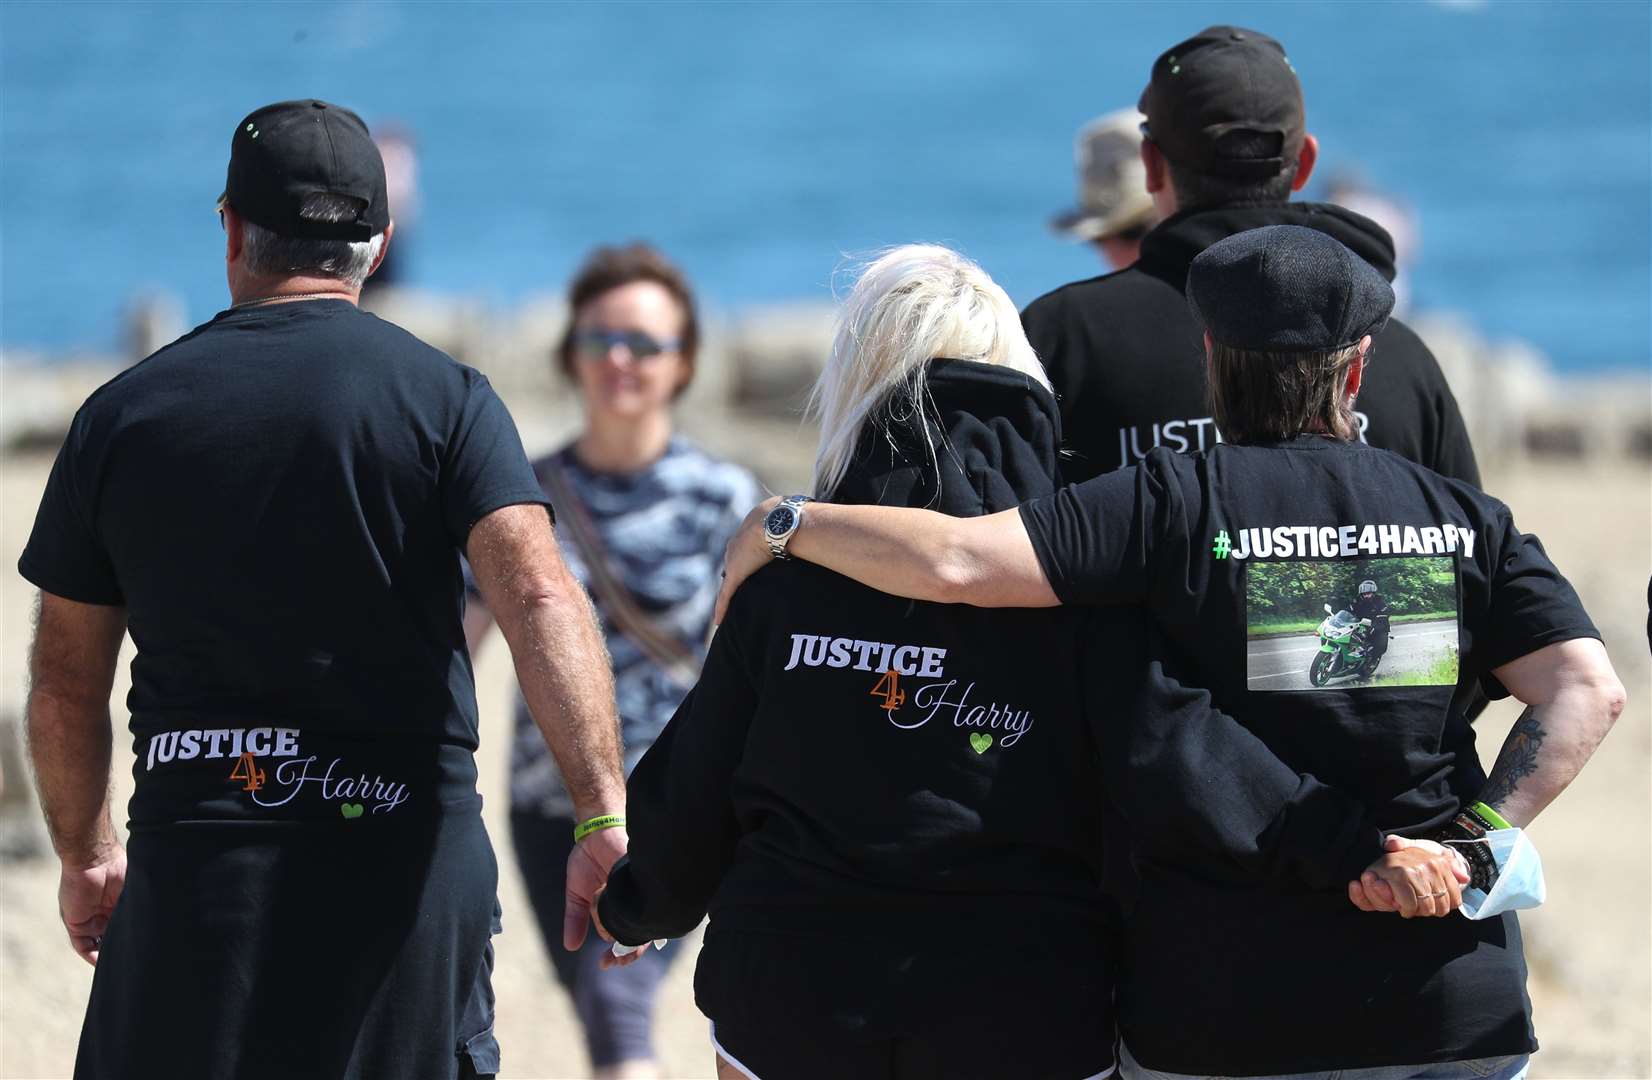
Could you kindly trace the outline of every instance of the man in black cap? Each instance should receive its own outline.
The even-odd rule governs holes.
[[[1275,225],[1223,239],[1192,260],[1185,288],[1207,357],[1214,415],[1228,441],[1193,455],[1155,448],[1141,462],[1000,513],[962,520],[921,510],[810,503],[785,552],[903,597],[984,606],[1141,605],[1149,628],[1150,672],[1132,705],[1130,671],[1112,701],[1101,698],[1106,793],[1128,821],[1139,884],[1127,921],[1117,997],[1124,1077],[1355,1075],[1372,1068],[1386,1078],[1469,1075],[1515,1080],[1534,1048],[1519,925],[1511,909],[1490,903],[1496,885],[1522,908],[1541,898],[1540,868],[1495,855],[1483,838],[1522,830],[1576,775],[1623,709],[1623,690],[1577,594],[1500,501],[1358,439],[1356,413],[1369,352],[1394,302],[1390,286],[1363,260],[1319,230]],[[1299,679],[1309,659],[1276,679],[1277,642],[1251,642],[1247,614],[1263,577],[1310,590],[1313,583],[1386,564],[1446,571],[1458,581],[1457,631],[1408,685],[1358,684],[1320,690]],[[1487,778],[1462,706],[1479,683],[1529,704]],[[772,500],[756,508],[729,547],[726,593],[771,556],[761,526]],[[1466,900],[1477,905],[1473,919],[1452,915]],[[1060,806],[1026,807],[1026,813],[1060,814]]]
[[[1180,452],[1208,448],[1225,436],[1206,408],[1199,332],[1183,301],[1183,287],[1192,258],[1218,239],[1269,224],[1298,224],[1334,237],[1391,280],[1395,272],[1392,240],[1375,222],[1336,206],[1288,201],[1307,183],[1317,160],[1318,142],[1306,129],[1301,85],[1281,45],[1262,33],[1216,25],[1169,49],[1153,64],[1150,82],[1141,96],[1146,183],[1164,220],[1143,239],[1139,261],[1124,271],[1063,286],[1030,304],[1023,323],[1058,392],[1069,450],[1068,479],[1081,480],[1133,463],[1158,444]],[[1375,340],[1375,363],[1357,414],[1360,440],[1391,450],[1441,473],[1478,484],[1478,469],[1456,403],[1430,351],[1410,329],[1393,321]]]
[[[382,258],[393,229],[380,156],[357,115],[322,101],[268,105],[237,125],[221,202],[232,307],[97,390],[78,412],[52,471],[19,571],[41,589],[27,724],[43,807],[63,867],[58,900],[73,949],[97,968],[76,1062],[76,1078],[473,1077],[498,1071],[490,985],[497,871],[476,794],[477,705],[461,625],[461,550],[510,643],[522,688],[567,780],[583,825],[570,862],[567,945],[582,941],[589,901],[625,847],[618,733],[608,662],[585,595],[560,561],[546,504],[510,417],[484,377],[355,306],[363,281]],[[137,646],[128,705],[137,761],[126,851],[110,819],[110,688],[124,632]]]

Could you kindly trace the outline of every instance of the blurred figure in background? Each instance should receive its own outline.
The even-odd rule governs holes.
[[[1103,115],[1082,128],[1075,139],[1075,156],[1078,174],[1078,206],[1051,220],[1053,230],[1093,244],[1113,271],[1125,269],[1138,260],[1141,240],[1160,218],[1148,191],[1141,156],[1140,113],[1132,107]]]
[[[585,426],[574,441],[534,463],[535,474],[557,510],[563,557],[593,597],[610,650],[628,771],[646,751],[697,679],[705,651],[724,546],[761,493],[752,475],[736,465],[716,460],[673,431],[672,406],[693,377],[700,330],[692,291],[681,270],[650,246],[601,247],[590,255],[569,289],[570,324],[556,353],[557,366],[580,390]],[[656,1077],[651,1033],[654,999],[675,945],[613,973],[598,973],[604,945],[592,937],[578,954],[557,947],[565,882],[562,865],[573,843],[574,813],[565,785],[519,696],[511,780],[511,824],[517,860],[559,980],[572,996],[598,1079]],[[466,635],[474,654],[492,624],[492,614],[478,602],[466,616]]]
[[[364,292],[370,294],[386,287],[406,285],[409,237],[417,231],[415,226],[420,210],[418,183],[418,163],[415,144],[410,130],[392,122],[381,125],[374,137],[384,164],[388,200],[395,216],[398,243],[387,251],[379,268],[364,286]]]
[[[1387,231],[1393,242],[1396,275],[1391,284],[1396,294],[1395,315],[1404,315],[1411,307],[1411,290],[1409,284],[1409,268],[1415,263],[1420,247],[1420,230],[1416,211],[1409,203],[1395,195],[1384,192],[1354,171],[1341,171],[1331,176],[1326,185],[1324,201],[1355,212],[1375,222]]]

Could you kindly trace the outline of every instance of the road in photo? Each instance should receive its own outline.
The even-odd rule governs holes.
[[[1381,684],[1387,674],[1426,670],[1442,658],[1448,649],[1455,653],[1458,627],[1455,618],[1396,624],[1391,632],[1389,648],[1372,677],[1333,679],[1324,690]],[[1247,651],[1248,689],[1278,691],[1316,689],[1309,680],[1309,667],[1320,647],[1317,634],[1310,632],[1248,641]]]
[[[1247,642],[1247,688],[1255,691],[1346,690],[1382,686],[1453,686],[1459,674],[1456,555],[1261,560],[1249,563],[1245,570]]]

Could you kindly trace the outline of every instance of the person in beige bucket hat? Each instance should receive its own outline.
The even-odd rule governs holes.
[[[1083,127],[1075,138],[1075,158],[1078,176],[1078,206],[1051,219],[1052,230],[1092,243],[1112,269],[1124,269],[1137,261],[1141,239],[1160,219],[1146,187],[1145,169],[1141,161],[1140,113],[1132,107],[1100,116]]]

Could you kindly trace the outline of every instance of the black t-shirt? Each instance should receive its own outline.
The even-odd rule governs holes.
[[[1208,405],[1202,332],[1183,295],[1189,264],[1206,247],[1237,232],[1272,224],[1296,224],[1332,235],[1391,279],[1394,274],[1392,240],[1375,222],[1335,205],[1298,203],[1190,208],[1160,223],[1143,241],[1140,261],[1122,271],[1066,285],[1032,302],[1023,313],[1023,325],[1058,394],[1069,456],[1063,463],[1067,479],[1074,483],[1134,463],[1157,444],[1179,451],[1209,449],[1220,437]],[[1376,336],[1356,408],[1362,439],[1451,477],[1479,484],[1478,469],[1457,404],[1428,346],[1400,321],[1393,320]]]
[[[1445,479],[1384,450],[1309,435],[1270,446],[1221,446],[1199,456],[1153,450],[1142,463],[1024,505],[1022,517],[1052,587],[1065,603],[1145,602],[1152,625],[1153,676],[1169,675],[1184,686],[1146,695],[1111,753],[1151,763],[1159,782],[1116,790],[1131,825],[1141,879],[1120,1000],[1123,1037],[1145,1066],[1176,1072],[1250,1075],[1439,1061],[1524,1052],[1533,1048],[1516,919],[1407,920],[1359,912],[1346,899],[1345,884],[1379,854],[1381,833],[1426,834],[1446,823],[1485,784],[1461,708],[1478,680],[1500,695],[1492,669],[1551,643],[1599,634],[1536,538],[1518,532],[1506,507],[1466,483]],[[1342,630],[1327,598],[1350,596],[1366,578],[1382,581],[1393,628],[1388,649],[1370,671],[1334,645]],[[1263,848],[1292,872],[1257,864]]]
[[[476,521],[506,504],[545,503],[508,412],[482,375],[345,301],[321,300],[228,310],[97,390],[78,412],[52,471],[19,571],[44,591],[85,603],[126,606],[136,653],[128,702],[137,758],[133,827],[185,820],[382,820],[423,816],[444,806],[474,806],[476,715],[472,671],[461,628],[460,551]]]

